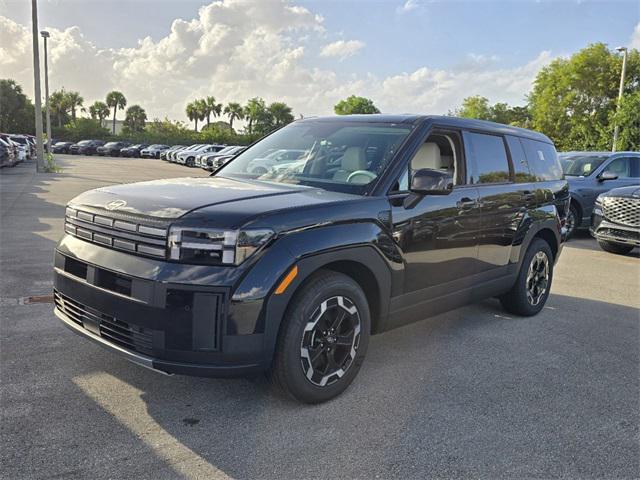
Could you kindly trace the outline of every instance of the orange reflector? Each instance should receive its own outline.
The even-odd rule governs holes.
[[[285,277],[279,285],[275,291],[275,294],[278,295],[284,293],[287,288],[296,277],[298,273],[298,269],[297,266],[294,266]]]

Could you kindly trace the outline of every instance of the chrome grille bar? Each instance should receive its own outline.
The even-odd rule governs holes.
[[[112,248],[155,258],[166,258],[167,228],[163,228],[156,225],[150,225],[138,222],[109,217],[108,214],[95,213],[68,207],[66,211],[65,222],[65,232],[71,235],[87,241]],[[134,218],[130,216],[126,218]]]
[[[605,197],[603,200],[603,212],[606,219],[612,222],[633,227],[640,227],[640,199],[613,197]]]

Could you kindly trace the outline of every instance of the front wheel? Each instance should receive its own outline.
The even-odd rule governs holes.
[[[598,240],[599,246],[605,251],[611,253],[623,255],[630,253],[633,250],[634,246],[625,244],[608,241],[602,240]]]
[[[516,282],[509,292],[499,297],[502,305],[508,312],[523,316],[531,316],[540,312],[547,301],[552,282],[553,272],[553,255],[548,242],[536,237],[531,243],[525,255]]]
[[[351,383],[357,374],[366,354],[370,329],[370,312],[366,297],[359,285],[350,277],[340,273],[329,271],[322,271],[313,275],[295,295],[283,321],[270,374],[273,383],[291,397],[306,403],[319,403],[332,399],[344,391]]]
[[[566,229],[566,240],[570,239],[578,225],[579,219],[578,212],[575,206],[571,203],[567,217],[565,225]]]

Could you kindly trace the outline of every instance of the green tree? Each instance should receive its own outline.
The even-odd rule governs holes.
[[[68,113],[69,109],[68,100],[67,94],[64,89],[52,92],[49,98],[50,111],[57,118],[57,126],[61,127],[68,122]]]
[[[622,60],[620,56],[609,50],[605,44],[597,43],[589,46],[568,58],[557,59],[540,71],[537,76],[529,100],[534,128],[543,132],[553,139],[558,150],[584,150],[607,149],[611,147],[612,128],[610,123],[616,106]],[[634,93],[640,86],[640,53],[633,48],[629,52],[625,87],[625,95]]]
[[[252,135],[253,128],[255,124],[264,119],[266,115],[266,105],[263,99],[258,97],[254,97],[248,101],[246,106],[244,108],[244,115],[248,122],[248,133]]]
[[[23,92],[21,86],[11,79],[0,79],[0,132],[34,133],[35,129],[35,113],[34,108],[31,102]]]
[[[211,96],[207,96],[203,101],[204,101],[206,115],[207,125],[211,124],[210,123],[210,117],[213,116],[214,118],[220,116],[222,112],[223,104],[217,103],[215,97]]]
[[[616,147],[618,151],[630,150],[631,151],[640,151],[640,89],[637,89],[633,92],[625,95],[622,99],[619,110],[612,115],[611,124],[612,130],[615,125],[619,125],[619,135]]]
[[[269,112],[273,118],[274,123],[276,128],[291,123],[294,119],[292,112],[292,108],[283,102],[272,102],[268,108]]]
[[[224,109],[224,114],[228,116],[231,129],[233,130],[233,123],[235,119],[242,120],[244,117],[244,111],[242,106],[238,103],[234,102],[230,102]]]
[[[89,112],[92,119],[97,120],[100,126],[103,126],[103,122],[109,115],[110,111],[109,106],[105,103],[101,101],[95,101],[89,108]]]
[[[483,120],[493,120],[492,115],[492,110],[487,97],[476,95],[474,96],[466,97],[463,101],[461,107],[454,111],[455,116],[463,118],[469,118]]]
[[[138,105],[133,105],[126,109],[124,124],[125,133],[134,133],[143,132],[147,118],[146,112],[143,108]]]
[[[194,121],[195,124],[194,129],[197,133],[198,129],[198,121],[202,118],[201,106],[197,101],[193,101],[188,103],[185,109],[185,112],[190,121]]]
[[[56,133],[56,135],[69,140],[77,141],[89,138],[94,139],[106,139],[109,135],[109,130],[97,124],[95,120],[87,118],[79,118],[74,122],[69,123]]]
[[[363,114],[375,114],[380,113],[379,109],[374,104],[372,100],[367,98],[351,95],[346,99],[339,101],[334,107],[334,112],[338,115]]]
[[[83,106],[84,100],[82,96],[78,92],[74,91],[69,91],[65,93],[66,97],[66,103],[67,107],[71,114],[72,121],[75,122],[76,120],[76,109]]]
[[[113,108],[113,121],[112,132],[115,136],[116,124],[116,115],[118,109],[123,110],[126,106],[127,102],[125,96],[121,92],[117,91],[112,91],[107,94],[106,99],[106,103],[109,107]]]

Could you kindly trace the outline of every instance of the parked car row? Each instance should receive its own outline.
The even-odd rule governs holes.
[[[36,148],[35,137],[30,135],[14,134],[0,133],[0,167],[14,166],[21,162],[36,157]]]
[[[184,165],[191,167],[197,167],[212,171],[216,170],[228,162],[235,156],[243,151],[247,147],[239,146],[230,146],[214,144],[195,144],[190,146],[176,145],[161,153],[160,158],[167,161]]]

